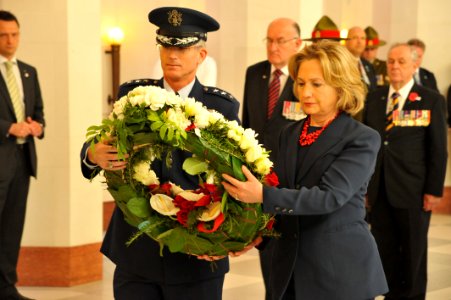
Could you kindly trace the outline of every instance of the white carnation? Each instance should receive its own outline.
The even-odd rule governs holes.
[[[252,163],[262,156],[263,152],[263,150],[261,146],[259,145],[255,145],[255,146],[248,148],[245,155],[246,159],[246,160],[248,163]]]
[[[180,109],[181,108],[172,108],[167,110],[166,117],[167,117],[167,121],[171,123],[177,127],[181,130],[185,130],[187,127],[191,125],[191,121],[187,119],[185,115]]]
[[[158,178],[156,174],[150,167],[150,161],[140,161],[133,166],[134,174],[133,173],[133,178],[144,185],[159,184],[159,182]]]
[[[258,159],[257,159],[254,164],[255,164],[256,170],[259,174],[265,175],[270,173],[271,168],[273,167],[273,163],[266,157],[262,157]]]
[[[256,136],[255,131],[249,128],[248,128],[246,129],[245,129],[240,141],[240,148],[243,150],[249,149],[249,148],[258,146],[258,142],[255,137]]]
[[[216,111],[212,110],[209,115],[209,123],[211,124],[215,124],[220,120],[224,120],[224,119],[223,115]]]
[[[196,126],[197,127],[201,129],[205,128],[209,125],[210,113],[207,109],[203,108],[200,108],[195,116],[194,122]]]

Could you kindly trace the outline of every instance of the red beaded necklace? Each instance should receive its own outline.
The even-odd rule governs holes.
[[[307,133],[310,125],[311,119],[310,114],[307,118],[304,123],[302,131],[299,140],[300,145],[303,146],[308,146],[315,142],[320,135],[332,122],[332,121],[336,119],[339,114],[338,112],[334,117],[325,124],[322,128],[311,133]]]

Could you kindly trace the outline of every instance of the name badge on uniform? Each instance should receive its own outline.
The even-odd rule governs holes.
[[[393,112],[393,122],[395,126],[406,127],[422,126],[424,127],[429,125],[430,123],[431,114],[430,110],[402,110]]]
[[[286,119],[298,121],[306,117],[306,115],[301,108],[301,106],[299,102],[289,101],[284,101],[283,105],[283,109],[282,113],[283,115]]]

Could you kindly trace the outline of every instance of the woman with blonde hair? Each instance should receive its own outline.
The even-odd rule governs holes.
[[[268,299],[290,299],[359,300],[370,299],[387,292],[387,285],[376,244],[364,219],[365,211],[364,200],[368,183],[374,170],[377,153],[380,145],[380,138],[377,132],[350,117],[362,109],[365,95],[365,89],[354,59],[347,49],[336,42],[324,40],[306,47],[291,58],[289,65],[290,74],[295,83],[294,90],[307,117],[283,129],[279,141],[279,154],[275,166],[280,182],[279,188],[264,186],[243,166],[247,181],[243,182],[226,175],[224,185],[227,191],[238,200],[249,203],[262,203],[265,212],[277,215],[276,230],[281,233],[280,238],[271,241],[272,258],[267,291]],[[265,248],[266,240],[257,247]]]

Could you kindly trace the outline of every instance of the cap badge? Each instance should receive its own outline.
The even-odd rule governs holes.
[[[168,21],[172,26],[177,27],[175,26],[180,26],[182,22],[182,13],[181,13],[174,9],[174,10],[168,12]]]

